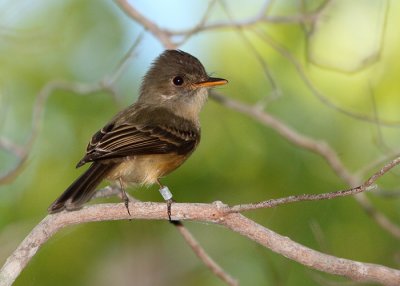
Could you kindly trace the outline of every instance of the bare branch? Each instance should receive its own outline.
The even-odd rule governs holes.
[[[135,21],[137,22],[152,34],[166,49],[173,49],[187,41],[191,36],[200,32],[229,28],[247,28],[261,23],[280,24],[288,24],[311,23],[316,19],[320,12],[319,8],[314,12],[306,14],[287,16],[269,16],[267,13],[271,5],[269,1],[265,1],[262,8],[258,14],[248,19],[240,21],[236,21],[233,25],[231,21],[225,22],[219,22],[210,24],[206,24],[209,12],[216,1],[212,1],[209,5],[206,12],[201,20],[195,27],[188,29],[179,31],[175,31],[159,27],[156,23],[147,18],[137,10],[126,0],[114,0],[124,12]],[[183,36],[183,41],[174,43],[171,38],[176,36]]]
[[[138,22],[146,29],[151,33],[162,43],[164,47],[168,49],[172,49],[176,48],[176,44],[173,43],[168,35],[167,31],[159,27],[153,22],[148,19],[140,13],[134,7],[129,4],[127,0],[115,0],[116,2],[125,13],[134,20]]]
[[[3,174],[0,174],[0,186],[3,185],[7,184],[15,178],[22,170],[25,166],[25,163],[28,157],[28,154],[25,148],[17,145],[12,142],[8,139],[3,137],[0,137],[0,148],[14,154],[18,159],[17,163],[16,164],[12,169],[7,171]]]
[[[280,96],[281,92],[275,79],[271,72],[270,68],[267,62],[263,58],[254,45],[248,38],[244,32],[243,27],[237,26],[234,21],[233,17],[224,2],[221,1],[225,12],[228,16],[231,22],[232,26],[237,28],[237,33],[241,38],[246,45],[254,55],[258,62],[261,66],[266,77],[266,78],[270,84],[272,89],[272,97]],[[257,105],[259,108],[263,107],[267,101],[265,95]],[[263,10],[263,11],[267,10],[270,6],[270,2],[268,0]]]
[[[118,65],[116,67],[114,73],[109,76],[104,77],[100,82],[101,82],[103,87],[110,90],[115,83],[121,76],[127,67],[127,66],[131,59],[133,59],[136,55],[136,50],[143,38],[144,34],[142,32],[136,39],[133,43],[130,48],[123,57],[120,61]],[[117,98],[113,98],[117,101],[118,102]]]
[[[18,157],[20,158],[24,157],[25,153],[25,152],[24,148],[13,143],[8,139],[3,137],[0,137],[0,148],[3,149],[4,149],[14,154]]]
[[[361,186],[347,190],[343,190],[325,193],[317,194],[309,194],[295,195],[276,199],[272,199],[256,203],[242,204],[231,207],[231,212],[240,212],[258,209],[265,208],[272,208],[280,205],[298,202],[306,201],[310,201],[325,200],[357,194],[364,191],[366,189],[362,186]]]
[[[181,41],[176,43],[177,46],[179,46],[185,43],[189,38],[205,25],[211,13],[211,11],[214,5],[217,1],[218,0],[213,0],[209,2],[209,3],[206,10],[198,24],[192,29],[187,33],[182,34],[183,38]],[[170,31],[169,34],[171,35]]]
[[[177,228],[180,233],[196,255],[213,273],[228,285],[235,286],[239,285],[238,281],[225,272],[207,253],[201,246],[198,242],[183,224],[181,221],[171,221]]]
[[[288,258],[314,269],[332,274],[344,276],[356,281],[375,282],[385,285],[400,285],[400,271],[384,266],[368,263],[364,263],[336,257],[316,251],[291,240],[272,231],[237,213],[231,213],[229,207],[219,202],[211,204],[189,204],[179,203],[173,204],[172,213],[174,220],[189,220],[200,221],[222,225]],[[99,204],[85,207],[78,211],[69,212],[65,211],[45,217],[31,232],[8,259],[0,271],[0,285],[11,285],[42,245],[61,229],[68,226],[89,222],[100,221],[142,219],[168,219],[164,203],[136,202],[130,205],[131,216],[127,214],[124,204]]]
[[[387,164],[369,178],[361,185],[357,187],[346,190],[343,190],[332,192],[316,194],[307,194],[285,197],[286,198],[273,199],[257,203],[249,204],[243,204],[231,207],[231,211],[236,212],[240,212],[257,209],[264,208],[270,208],[285,204],[296,202],[305,201],[311,201],[332,199],[334,198],[358,194],[367,190],[371,190],[375,188],[374,183],[382,176],[400,163],[400,157],[398,157]]]
[[[364,193],[360,193],[354,197],[356,200],[362,207],[367,214],[380,226],[390,234],[398,239],[400,239],[400,227],[394,223],[388,218],[383,214],[376,209],[369,200]]]
[[[0,137],[0,149],[4,149],[4,150],[13,154],[18,158],[18,160],[14,167],[3,174],[0,174],[0,185],[2,185],[6,184],[18,175],[24,167],[27,159],[28,154],[26,149],[12,142],[8,139],[4,137]]]
[[[27,153],[26,155],[19,159],[15,165],[14,167],[7,171],[3,174],[0,174],[0,185],[4,185],[10,183],[13,179],[17,177],[18,173],[19,175],[23,169],[24,169],[27,158]]]
[[[233,24],[231,19],[228,21],[223,21],[207,24],[203,21],[204,25],[197,25],[194,27],[189,29],[177,31],[168,30],[164,30],[165,33],[170,36],[174,36],[181,35],[181,36],[192,35],[201,32],[223,29],[246,28],[252,27],[261,23],[268,24],[290,24],[313,23],[317,19],[320,12],[319,8],[315,11],[310,13],[304,13],[296,15],[284,16],[275,16],[267,15],[270,9],[273,1],[265,1],[262,6],[259,12],[255,15],[244,20],[236,20]]]

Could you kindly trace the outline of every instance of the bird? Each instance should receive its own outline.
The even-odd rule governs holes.
[[[48,213],[55,213],[65,210],[69,211],[79,209],[92,198],[96,191],[97,186],[104,180],[119,184],[126,207],[129,214],[129,200],[125,192],[126,188],[131,185],[149,185],[158,184],[160,192],[168,204],[168,217],[171,222],[171,212],[172,194],[167,187],[161,184],[160,179],[173,171],[184,163],[197,147],[200,141],[201,133],[199,114],[208,96],[209,89],[216,86],[224,85],[228,83],[226,79],[209,76],[201,62],[195,57],[181,50],[165,50],[156,58],[143,78],[140,89],[139,97],[136,102],[119,112],[101,129],[94,134],[87,146],[85,155],[77,164],[77,168],[89,163],[89,168],[72,183],[48,208]]]

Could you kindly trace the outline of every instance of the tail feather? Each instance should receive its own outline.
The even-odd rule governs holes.
[[[115,164],[109,163],[105,164],[97,162],[95,162],[79,177],[71,184],[57,200],[52,203],[48,209],[49,213],[53,213],[61,211],[65,209],[77,209],[85,203],[92,197],[96,190],[96,188],[112,169],[114,168]]]

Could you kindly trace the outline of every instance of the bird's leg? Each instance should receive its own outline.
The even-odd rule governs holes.
[[[171,217],[171,206],[174,201],[172,198],[173,197],[172,194],[167,186],[163,186],[160,182],[161,181],[157,180],[157,184],[158,184],[160,188],[159,191],[162,196],[166,202],[167,204],[167,211],[169,222],[172,222]]]
[[[125,191],[124,185],[121,178],[119,178],[119,181],[121,193],[122,199],[124,202],[126,208],[129,215],[131,216],[129,209],[129,199]]]

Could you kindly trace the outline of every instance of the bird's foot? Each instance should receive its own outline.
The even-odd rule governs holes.
[[[131,216],[129,208],[129,199],[125,191],[123,190],[121,190],[121,195],[122,199],[124,202],[124,204],[129,215],[130,216]]]
[[[172,219],[171,218],[171,207],[173,202],[174,202],[172,194],[167,186],[161,186],[160,184],[160,188],[159,191],[166,202],[167,204],[167,213],[169,222],[173,223]]]

